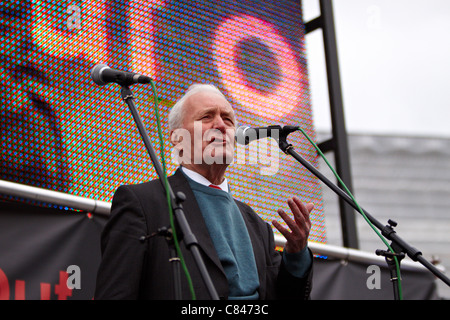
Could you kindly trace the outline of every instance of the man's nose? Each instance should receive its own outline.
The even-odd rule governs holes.
[[[216,129],[220,130],[223,133],[225,133],[226,129],[226,125],[224,121],[221,116],[216,116],[214,119],[213,128]]]

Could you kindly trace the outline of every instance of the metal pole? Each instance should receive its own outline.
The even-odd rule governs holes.
[[[345,122],[341,89],[340,75],[336,39],[332,4],[331,0],[320,0],[321,15],[325,52],[330,103],[332,126],[333,142],[336,168],[337,172],[350,191],[352,191],[351,171],[347,136]],[[343,246],[351,248],[358,248],[359,244],[357,232],[356,219],[352,208],[340,198],[339,201],[343,242]]]

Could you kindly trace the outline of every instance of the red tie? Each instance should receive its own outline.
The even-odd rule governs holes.
[[[216,189],[222,190],[219,186],[211,184],[208,186]]]

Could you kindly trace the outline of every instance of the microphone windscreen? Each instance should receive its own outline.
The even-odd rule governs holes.
[[[235,140],[238,144],[245,145],[249,144],[249,139],[246,135],[246,131],[250,128],[246,126],[241,126],[239,127],[238,127],[235,133]]]
[[[91,77],[95,84],[102,86],[106,84],[107,83],[103,81],[101,75],[102,70],[106,68],[110,68],[107,65],[103,64],[98,64],[92,68],[91,71]]]

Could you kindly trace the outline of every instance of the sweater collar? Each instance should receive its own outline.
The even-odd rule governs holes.
[[[212,183],[207,179],[200,174],[194,171],[181,166],[183,173],[196,182],[203,185],[208,186]],[[225,178],[223,182],[219,185],[216,185],[226,192],[229,192],[228,182],[226,178]]]

